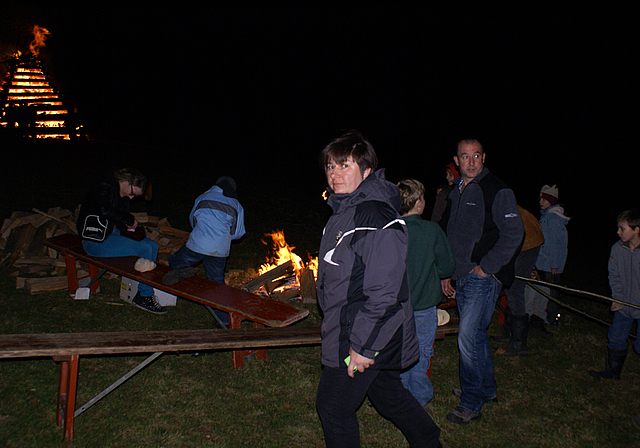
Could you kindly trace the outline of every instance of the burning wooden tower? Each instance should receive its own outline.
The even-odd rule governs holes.
[[[48,34],[47,30],[36,25],[33,32],[35,37],[30,46],[30,52],[23,54],[17,53],[5,61],[8,68],[0,93],[0,105],[2,109],[0,116],[0,131],[4,131],[7,136],[22,138],[49,138],[70,140],[85,137],[77,112],[73,109],[66,107],[48,75],[44,71],[42,63],[38,58],[38,51],[44,44],[44,40]]]

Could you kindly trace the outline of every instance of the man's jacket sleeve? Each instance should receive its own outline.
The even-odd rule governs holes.
[[[492,248],[481,260],[480,264],[481,270],[487,274],[494,275],[505,265],[510,262],[521,243],[524,235],[524,226],[518,210],[515,197],[513,193],[510,189],[502,189],[496,195],[492,207],[492,214],[494,222],[499,230],[499,236],[497,241]]]

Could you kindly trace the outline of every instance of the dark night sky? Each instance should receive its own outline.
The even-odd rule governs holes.
[[[540,186],[556,182],[576,228],[595,221],[614,240],[616,213],[639,203],[634,170],[640,158],[634,144],[638,122],[636,86],[639,60],[636,7],[600,6],[568,7],[538,2],[529,6],[481,7],[470,2],[436,6],[395,6],[382,2],[357,6],[267,6],[255,1],[240,6],[220,1],[208,7],[133,6],[131,2],[125,6],[17,7],[2,19],[4,44],[36,22],[52,33],[44,53],[65,94],[77,104],[88,125],[104,139],[145,144],[175,163],[208,167],[222,165],[270,176],[290,172],[304,182],[322,182],[315,158],[324,144],[347,128],[356,127],[371,140],[390,179],[417,177],[431,190],[443,181],[443,170],[459,140],[472,136],[484,143],[489,168],[513,187],[520,202],[535,213]]]

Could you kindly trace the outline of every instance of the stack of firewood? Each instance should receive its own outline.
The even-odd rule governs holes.
[[[78,209],[74,212],[56,207],[44,212],[35,208],[30,212],[14,212],[10,218],[5,219],[0,230],[0,273],[7,272],[11,275],[17,277],[17,289],[23,289],[32,294],[49,291],[61,290],[67,288],[64,258],[56,251],[41,244],[45,239],[64,233],[77,233],[76,224]],[[159,244],[159,257],[158,262],[166,264],[168,257],[175,252],[187,241],[189,233],[172,227],[166,218],[162,219],[142,213],[133,213],[139,224],[145,227],[147,236]],[[77,261],[79,278],[88,277],[88,268],[84,262]]]
[[[282,301],[286,301],[297,298],[301,298],[304,303],[316,303],[317,299],[314,273],[308,268],[302,268],[296,275],[292,262],[288,261],[250,280],[244,285],[244,289],[250,292],[257,292],[260,288],[264,288],[264,290],[269,297]],[[298,286],[279,291],[280,287],[287,283],[289,278],[293,278]]]

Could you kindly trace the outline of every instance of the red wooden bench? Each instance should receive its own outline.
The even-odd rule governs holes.
[[[133,268],[138,257],[111,257],[107,258],[90,256],[84,251],[80,237],[72,234],[65,234],[45,240],[45,245],[59,251],[65,256],[69,292],[74,293],[79,285],[76,268],[76,260],[82,260],[88,263],[91,278],[96,278],[100,268],[129,278],[185,299],[229,313],[229,329],[239,329],[243,320],[251,321],[254,327],[285,327],[304,318],[309,314],[309,310],[302,310],[283,302],[260,296],[197,276],[191,277],[169,286],[162,283],[162,278],[171,269],[159,263],[153,271],[139,272]],[[241,367],[245,356],[255,353],[258,358],[265,359],[266,349],[259,350],[232,350],[232,362],[234,367]],[[91,285],[91,292],[95,294],[99,285],[98,280]]]
[[[139,332],[68,333],[56,334],[16,334],[0,335],[0,358],[51,357],[60,364],[60,374],[57,407],[57,425],[63,424],[64,437],[70,441],[73,437],[74,420],[77,415],[128,379],[164,352],[218,350],[235,350],[243,348],[313,345],[320,344],[320,328],[316,326],[296,326],[281,328],[248,328],[221,330],[157,331]],[[80,409],[76,410],[76,396],[80,355],[103,355],[145,353],[155,352],[155,356],[150,357],[147,363],[140,364],[139,369],[135,369]]]

